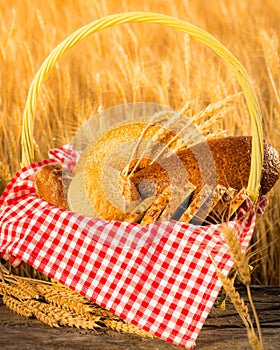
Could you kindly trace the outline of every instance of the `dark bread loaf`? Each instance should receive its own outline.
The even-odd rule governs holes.
[[[248,136],[230,136],[232,137],[221,138],[212,140],[207,143],[211,151],[215,165],[217,179],[217,183],[221,185],[234,188],[240,190],[247,185],[249,177],[251,165],[251,157],[252,137]],[[264,141],[264,156],[261,181],[260,186],[260,195],[263,195],[269,192],[279,178],[280,172],[280,165],[279,156],[276,150],[266,141]],[[184,164],[189,164],[188,160],[189,152],[178,155],[180,156]],[[200,145],[196,145],[194,151],[192,148],[192,154],[199,154]],[[203,164],[207,164],[207,160],[203,160]]]
[[[174,170],[180,161],[183,165],[186,171],[188,180],[197,187],[196,193],[200,191],[202,186],[206,184],[218,184],[223,186],[230,187],[240,190],[247,185],[249,177],[251,164],[251,150],[252,138],[249,136],[234,136],[211,140],[177,152],[177,157],[171,157],[163,160],[159,163],[155,162],[149,166],[141,167],[129,178],[140,188],[145,179],[153,182],[157,190],[157,193],[161,193],[164,188],[170,184],[170,175],[166,169]],[[280,163],[278,153],[268,142],[264,141],[264,157],[259,195],[263,195],[269,192],[279,178],[280,170]],[[172,181],[183,181],[178,173],[178,180],[173,172],[172,177]]]

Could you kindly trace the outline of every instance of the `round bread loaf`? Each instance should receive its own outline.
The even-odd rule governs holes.
[[[124,181],[120,181],[124,172],[128,165],[134,160],[140,158],[145,154],[144,158],[152,160],[154,156],[153,152],[158,152],[159,149],[170,143],[169,148],[176,145],[176,138],[173,133],[163,128],[157,124],[150,124],[145,120],[140,119],[135,121],[127,123],[123,123],[113,128],[89,146],[85,151],[86,157],[82,158],[78,165],[78,171],[82,170],[84,163],[84,181],[86,193],[89,201],[97,215],[108,220],[123,220],[125,217],[139,202],[135,195],[135,186],[130,186],[132,196],[128,196],[129,188],[124,189],[120,188]],[[126,182],[129,186],[130,181]],[[126,192],[126,196],[122,195]]]

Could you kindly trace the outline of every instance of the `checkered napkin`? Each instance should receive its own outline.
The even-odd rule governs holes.
[[[64,147],[50,151],[50,159],[30,165],[16,174],[8,185],[0,200],[0,256],[7,258],[12,256],[15,262],[22,261],[116,314],[125,320],[163,339],[186,348],[192,348],[221,287],[215,271],[215,264],[224,274],[228,274],[233,264],[221,231],[225,225],[235,230],[244,249],[248,247],[255,225],[256,211],[253,206],[240,211],[240,220],[217,225],[198,226],[177,222],[157,222],[143,227],[135,223],[112,222],[86,217],[54,207],[36,196],[33,179],[34,172],[44,164],[54,161],[69,164],[68,156],[72,157],[70,149]]]

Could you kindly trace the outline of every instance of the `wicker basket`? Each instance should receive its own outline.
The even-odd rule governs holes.
[[[260,107],[257,98],[246,71],[239,61],[216,39],[207,32],[189,23],[176,18],[161,14],[145,12],[133,12],[113,15],[102,18],[82,27],[73,33],[55,48],[44,61],[33,80],[29,90],[23,117],[22,142],[22,166],[26,166],[33,162],[34,158],[33,129],[36,109],[41,88],[44,82],[54,66],[65,52],[72,48],[76,44],[85,39],[91,35],[104,29],[127,23],[150,23],[163,25],[187,34],[195,38],[213,50],[225,63],[233,72],[241,87],[245,96],[251,120],[252,138],[252,157],[250,174],[247,189],[253,201],[257,200],[259,190],[263,158],[263,142],[262,119]]]
[[[34,78],[29,90],[23,117],[22,140],[22,167],[32,166],[34,158],[33,129],[36,109],[40,92],[45,81],[54,66],[62,56],[66,52],[76,44],[93,34],[107,28],[116,26],[125,23],[150,23],[162,25],[190,35],[210,48],[218,55],[233,72],[241,87],[245,96],[251,120],[252,136],[252,157],[250,173],[247,189],[253,202],[258,198],[263,159],[263,141],[262,120],[260,108],[256,95],[251,85],[247,74],[244,68],[240,63],[220,42],[207,32],[197,27],[182,20],[161,14],[145,12],[133,12],[108,16],[95,21],[77,30],[56,47],[45,60]],[[163,330],[154,332],[156,335],[180,345],[185,346],[189,344],[193,344],[203,322],[201,322],[193,331],[187,330],[195,334],[187,339],[184,334],[177,338],[172,335],[166,335]],[[249,240],[252,234],[254,225],[250,225],[241,234],[245,242],[245,247],[249,245]],[[212,240],[211,234],[216,234],[217,229],[213,228],[206,238]],[[88,297],[86,289],[77,291],[81,294]],[[231,224],[232,229],[238,229],[238,224]],[[226,264],[226,273],[232,267]],[[141,323],[138,318],[138,322],[134,322],[138,327]],[[207,312],[202,315],[202,319],[206,318]],[[57,215],[64,214],[60,209]],[[147,324],[146,330],[150,331],[149,324]],[[6,191],[6,196],[8,190],[12,188],[12,184]],[[211,295],[212,303],[215,295]],[[104,301],[100,306],[106,306]],[[125,315],[120,311],[119,316]],[[244,228],[241,224],[239,230]],[[217,294],[219,289],[215,286]],[[52,270],[50,275],[55,275]],[[250,237],[245,239],[246,234]],[[218,249],[214,244],[214,249]],[[43,248],[44,242],[41,243]],[[99,300],[97,297],[97,304]]]

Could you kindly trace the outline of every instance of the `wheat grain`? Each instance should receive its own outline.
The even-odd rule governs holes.
[[[162,102],[166,104],[169,100],[169,94],[170,84],[172,69],[171,65],[169,61],[164,61],[162,62],[161,63],[161,83],[163,94],[163,100]]]
[[[252,322],[249,313],[248,308],[238,292],[235,288],[231,280],[225,276],[216,268],[216,272],[223,285],[224,291],[225,289],[226,294],[230,299],[247,329],[251,329],[252,327]]]
[[[14,283],[14,288],[24,292],[24,294],[30,298],[32,298],[39,299],[39,295],[38,291],[35,286],[23,279],[19,278],[15,284]]]
[[[54,283],[50,284],[38,284],[40,283],[36,284],[36,288],[42,297],[44,297],[47,301],[57,303],[59,303],[59,299],[62,298],[68,299],[73,301],[74,302],[82,304],[85,304],[89,301],[76,292],[59,284]]]
[[[69,69],[69,67],[66,68],[65,71],[63,75],[63,83],[61,87],[63,88],[63,107],[64,113],[62,113],[66,116],[71,116],[70,111],[71,93],[71,75]]]
[[[28,318],[30,318],[34,315],[33,314],[29,307],[24,304],[20,301],[16,299],[9,295],[5,294],[4,294],[3,298],[3,302],[9,309],[18,314],[22,316]]]
[[[0,162],[0,177],[5,183],[9,181],[10,180],[11,176],[10,170],[8,168],[6,164],[1,161]]]
[[[107,310],[102,308],[99,306],[95,304],[91,303],[90,306],[90,313],[94,316],[98,316],[103,319],[120,320],[120,318],[114,314]]]
[[[29,301],[27,305],[31,310],[33,314],[37,319],[51,327],[59,328],[59,324],[57,320],[55,319],[53,314],[50,315],[49,308],[49,306],[50,305],[41,303],[42,302],[31,300],[33,301]]]
[[[31,49],[29,44],[26,40],[22,42],[26,52],[27,59],[26,61],[28,62],[30,71],[33,77],[36,73],[35,65]]]
[[[29,293],[22,289],[12,285],[6,284],[4,291],[7,295],[11,296],[19,300],[27,300],[32,299],[32,298]],[[2,288],[3,290],[3,285]]]
[[[5,282],[0,282],[0,295],[2,295],[6,294],[6,289],[7,283]]]
[[[184,35],[183,42],[183,58],[184,66],[186,73],[186,79],[185,83],[187,87],[187,91],[190,93],[191,89],[190,79],[191,61],[191,53],[190,40],[190,36],[188,35]],[[190,97],[189,94],[186,96],[186,100],[189,100]]]
[[[240,93],[235,93],[237,94],[231,94],[222,99],[217,101],[217,102],[209,104],[208,106],[196,114],[192,117],[192,121],[196,124],[200,125],[202,120],[207,120],[208,125],[212,123],[216,119],[221,118],[221,112],[225,109],[232,105],[240,97]]]
[[[136,334],[140,335],[144,337],[152,338],[155,337],[151,334],[131,324],[120,321],[111,320],[109,319],[110,320],[105,320],[103,321],[106,326],[118,332],[130,333],[131,334]]]
[[[88,316],[91,310],[90,306],[84,303],[79,302],[70,296],[71,297],[62,296],[64,295],[58,292],[57,294],[49,293],[44,295],[45,300],[50,303],[54,305],[58,306],[66,310],[72,311],[78,314]]]
[[[67,326],[79,328],[89,329],[93,329],[99,327],[97,323],[101,317],[92,315],[87,318],[82,317],[85,315],[78,314],[69,310],[68,311],[61,307],[46,303],[44,303],[32,300],[28,304],[34,314],[38,319],[52,327]]]
[[[73,327],[87,329],[94,329],[102,327],[96,322],[100,322],[100,318],[96,316],[95,317],[91,317],[91,319],[86,319],[82,318],[81,319],[79,314],[68,315],[62,314],[62,316],[59,320],[59,324],[63,326]]]
[[[1,161],[0,162],[0,194],[2,193],[11,177],[11,175],[8,168],[7,168],[6,164]]]
[[[242,248],[239,240],[235,231],[226,226],[225,226],[222,231],[225,238],[227,244],[228,244],[230,252],[233,258],[238,272],[242,281],[245,285],[249,284],[251,280],[250,275],[250,269],[248,259],[246,255],[242,250]]]

